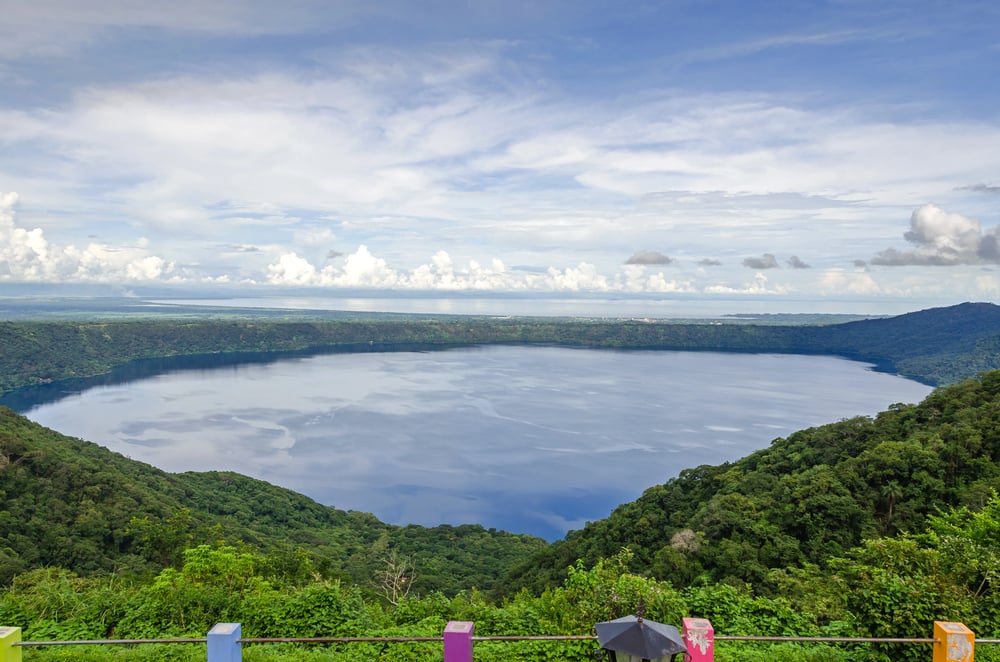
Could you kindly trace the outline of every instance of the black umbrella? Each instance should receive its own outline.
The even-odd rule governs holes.
[[[647,659],[655,659],[687,651],[683,638],[676,627],[643,619],[630,615],[607,622],[597,623],[595,627],[601,647],[612,651],[621,652]]]

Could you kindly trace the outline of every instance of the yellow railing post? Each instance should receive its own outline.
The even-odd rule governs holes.
[[[21,648],[13,645],[21,641],[21,628],[17,627],[0,627],[0,662],[21,662],[22,658]]]
[[[961,623],[934,621],[934,630],[933,662],[973,662],[975,635],[968,627]]]

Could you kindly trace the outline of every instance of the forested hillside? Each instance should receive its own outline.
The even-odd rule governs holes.
[[[96,444],[63,436],[0,406],[0,583],[7,583],[19,572],[42,566],[59,566],[86,575],[113,572],[135,575],[154,573],[177,563],[186,545],[222,542],[248,544],[271,555],[292,574],[305,562],[322,575],[367,586],[393,556],[422,569],[414,581],[414,590],[451,593],[473,586],[489,589],[510,565],[546,544],[541,539],[486,530],[479,526],[399,527],[384,524],[369,514],[343,511],[324,506],[300,494],[240,475],[223,472],[170,474],[112,452]]]
[[[872,362],[882,369],[935,385],[954,383],[987,370],[1000,369],[1000,306],[968,303],[947,308],[933,309],[896,317],[826,325],[755,324],[744,321],[701,323],[643,321],[481,317],[364,319],[313,321],[277,321],[270,319],[206,320],[149,319],[121,321],[0,322],[0,394],[29,386],[96,376],[142,359],[208,354],[231,357],[232,361],[287,352],[388,351],[399,349],[430,349],[474,344],[501,343],[553,344],[601,348],[631,348],[700,351],[832,354]]]
[[[954,386],[938,389],[917,406],[896,406],[872,419],[860,417],[797,432],[736,462],[688,469],[664,484],[650,488],[637,501],[620,506],[607,519],[594,522],[546,548],[517,568],[503,585],[508,594],[522,587],[537,591],[565,580],[566,568],[578,559],[591,564],[627,545],[635,554],[634,570],[671,579],[679,585],[704,582],[751,583],[758,591],[774,591],[771,570],[826,562],[871,538],[923,531],[927,516],[950,507],[980,508],[1000,485],[1000,372],[992,372]]]
[[[1000,551],[1000,375],[997,370],[939,389],[918,405],[896,405],[874,418],[854,418],[794,433],[734,463],[690,468],[555,544],[473,526],[391,527],[364,513],[344,512],[263,482],[227,472],[169,474],[81,440],[67,438],[0,407],[0,575],[0,625],[20,625],[29,639],[201,636],[217,621],[242,622],[245,636],[437,636],[448,619],[476,620],[478,635],[586,634],[595,622],[635,612],[641,600],[651,619],[676,623],[683,614],[710,618],[720,634],[927,637],[932,620],[961,620],[983,637],[1000,637],[1000,592],[995,588]],[[211,353],[222,361],[269,360],[281,352],[382,351],[493,342],[548,343],[595,347],[820,353],[859,358],[931,383],[950,383],[1000,364],[1000,308],[987,304],[966,304],[891,318],[830,325],[720,324],[478,319],[346,320],[337,322],[171,321],[0,323],[0,389],[98,375],[142,359]],[[780,658],[822,661],[925,659],[927,651],[882,645],[749,644],[724,651],[724,660],[753,662]],[[312,653],[296,647],[281,648],[272,660],[440,659],[434,644],[351,646],[336,645]],[[594,659],[594,644],[533,642],[476,645],[477,660]],[[130,649],[70,652],[74,659],[152,660],[160,653]],[[63,659],[58,652],[37,651],[38,660]],[[1000,658],[977,647],[977,659]],[[198,651],[172,659],[199,659]]]
[[[710,619],[717,634],[840,637],[929,637],[933,620],[964,622],[981,638],[1000,637],[1000,496],[1000,371],[935,392],[918,406],[896,406],[872,419],[859,418],[801,431],[735,463],[694,468],[554,545],[470,527],[388,527],[365,515],[327,509],[301,496],[234,474],[166,474],[82,441],[66,438],[0,408],[0,474],[3,568],[12,583],[0,590],[0,624],[22,626],[26,640],[201,637],[217,622],[240,622],[245,637],[438,637],[448,620],[474,620],[477,635],[532,636],[542,639],[476,643],[476,660],[594,660],[597,646],[591,641],[553,642],[544,635],[588,634],[595,623],[644,610],[649,619],[674,624],[687,614]],[[925,660],[930,650],[919,645],[719,642],[716,659],[726,662],[790,659],[817,662]],[[379,659],[405,662],[440,659],[440,644],[376,642],[304,648],[293,644],[250,646],[248,658],[278,661]],[[162,648],[129,647],[31,651],[33,660],[168,660]],[[475,589],[481,579],[542,547],[503,584],[504,600]],[[204,660],[204,649],[172,647],[169,660]],[[976,659],[1000,660],[1000,649],[977,645]],[[419,582],[448,576],[455,584]]]

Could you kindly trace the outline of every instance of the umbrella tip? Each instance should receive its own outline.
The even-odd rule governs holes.
[[[640,597],[637,604],[636,613],[637,621],[641,623],[645,615],[646,611],[646,606],[643,598]]]

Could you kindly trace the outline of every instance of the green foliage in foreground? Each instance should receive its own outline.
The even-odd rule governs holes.
[[[0,624],[21,626],[27,640],[203,636],[215,622],[241,621],[245,636],[439,636],[448,620],[472,620],[479,635],[587,634],[594,623],[636,611],[641,597],[650,619],[676,623],[684,614],[711,619],[718,634],[928,637],[934,620],[964,621],[981,637],[1000,637],[1000,497],[1000,372],[936,391],[919,406],[896,406],[874,419],[858,418],[797,433],[735,463],[691,469],[557,545],[476,527],[390,527],[365,514],[337,511],[286,490],[231,473],[166,474],[88,443],[63,437],[0,407],[0,577],[10,583],[0,598]],[[718,660],[744,662],[783,659],[826,661],[927,659],[927,646],[718,642]],[[439,642],[338,644],[333,646],[248,645],[245,660],[440,660]],[[27,660],[204,660],[201,645],[26,649]],[[478,642],[476,660],[592,660],[594,642]],[[942,338],[984,310],[959,306],[915,342],[897,351],[898,360],[924,360]],[[661,328],[635,325],[591,331],[605,342],[654,342]],[[81,356],[95,358],[120,339],[117,327],[85,331],[102,334]],[[887,319],[877,342],[901,342],[911,325]],[[716,339],[751,344],[760,329],[721,330]],[[487,590],[508,567],[529,557],[500,593]],[[1000,660],[1000,648],[981,647],[978,660]],[[193,342],[206,329],[195,324],[186,337]],[[969,346],[982,349],[992,342],[984,335]],[[170,352],[175,340],[163,335],[161,350]],[[865,336],[861,325],[847,335]]]
[[[782,585],[781,597],[758,596],[748,585],[708,584],[679,589],[668,581],[632,573],[633,554],[627,548],[589,568],[578,562],[569,568],[565,582],[534,597],[524,591],[500,603],[490,602],[483,593],[469,589],[449,598],[440,593],[406,597],[395,603],[367,598],[358,586],[334,580],[293,580],[273,575],[274,560],[252,550],[223,545],[201,545],[185,548],[180,569],[169,568],[147,581],[125,581],[115,577],[83,578],[60,568],[37,569],[20,575],[0,597],[0,624],[22,627],[24,641],[201,637],[217,622],[241,622],[244,637],[439,637],[448,620],[474,621],[477,636],[589,635],[596,623],[644,610],[647,619],[678,625],[686,614],[710,619],[718,635],[857,637],[929,637],[935,620],[964,621],[981,638],[1000,635],[1000,595],[995,560],[1000,551],[1000,498],[994,495],[983,510],[953,509],[936,516],[922,535],[872,539],[830,562],[829,567],[775,572],[774,580]],[[717,660],[733,662],[786,659],[834,662],[853,660],[927,660],[927,645],[732,642],[717,641]],[[440,660],[441,642],[431,642],[245,645],[246,661],[324,660]],[[203,644],[156,645],[26,649],[27,660],[204,660]],[[484,641],[476,644],[476,662],[511,660],[593,660],[598,644],[589,639],[568,641]],[[976,659],[1000,661],[1000,651],[981,645]]]

